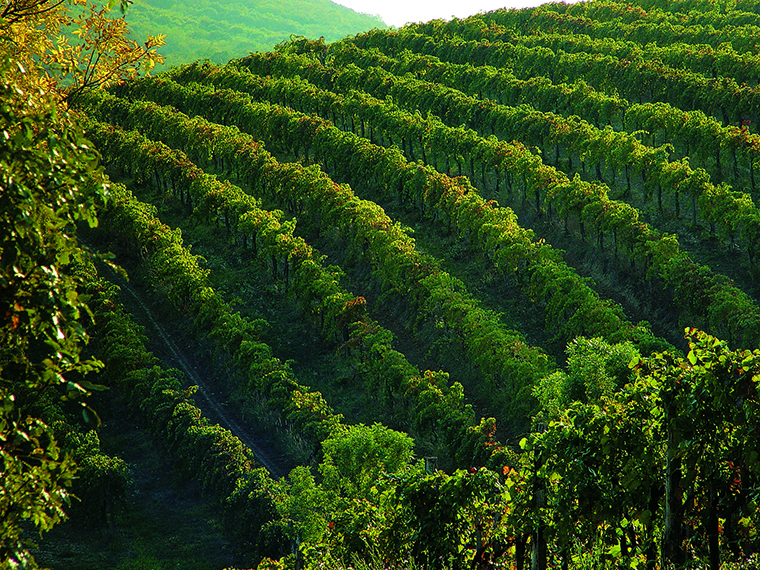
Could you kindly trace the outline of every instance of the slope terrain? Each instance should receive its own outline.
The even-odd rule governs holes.
[[[192,338],[221,375],[214,394],[231,401],[229,431],[203,423],[199,408],[223,406],[212,398],[191,406],[192,390],[134,364],[156,434],[219,503],[257,559],[280,558],[285,566],[319,568],[327,552],[339,566],[374,560],[386,567],[447,569],[511,567],[614,568],[726,567],[756,564],[760,545],[760,432],[760,294],[757,285],[760,245],[758,101],[760,2],[709,0],[599,0],[568,5],[561,3],[360,33],[331,42],[300,37],[220,63],[199,61],[82,97],[78,105],[87,132],[115,186],[102,215],[99,245],[139,267],[146,287],[179,318],[153,328],[165,337]],[[300,465],[283,478],[259,465],[239,428],[252,418],[290,446],[287,459]],[[240,10],[222,25],[225,30],[247,20]],[[203,21],[213,11],[205,5],[192,16]]]

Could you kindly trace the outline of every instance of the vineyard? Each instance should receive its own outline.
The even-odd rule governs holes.
[[[219,65],[203,61],[78,95],[72,109],[87,140],[76,153],[97,149],[100,167],[87,166],[86,178],[100,180],[107,190],[86,199],[71,218],[95,258],[59,258],[76,281],[87,311],[69,297],[95,360],[80,392],[105,389],[145,425],[174,468],[224,508],[225,530],[259,568],[579,569],[584,568],[747,568],[760,566],[760,213],[760,4],[757,0],[588,0],[375,30],[330,43],[300,37]],[[101,527],[114,524],[130,491],[124,461],[101,454],[96,433],[66,424],[57,410],[56,436],[87,471],[75,491]],[[185,374],[150,351],[145,330],[124,306],[132,288],[118,273],[126,271],[162,309],[154,327],[181,362],[173,335],[204,361],[203,370]],[[15,300],[5,319],[16,329],[23,309]],[[95,397],[81,411],[91,424],[99,409]],[[65,136],[46,134],[45,147],[55,148]],[[1,118],[21,125],[6,105]]]

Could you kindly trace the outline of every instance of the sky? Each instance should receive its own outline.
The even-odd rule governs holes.
[[[481,12],[502,8],[516,8],[533,7],[546,2],[539,0],[332,0],[337,3],[348,7],[356,11],[380,16],[386,24],[393,26],[400,27],[409,22],[421,22],[438,18],[449,19],[453,16],[461,18]]]

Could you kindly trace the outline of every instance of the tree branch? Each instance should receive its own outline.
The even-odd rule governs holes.
[[[34,9],[48,2],[48,0],[35,0],[29,5],[20,7],[18,2],[10,2],[5,8],[0,16],[3,19],[7,21],[7,26],[24,19],[40,15],[53,10],[65,3],[67,0],[58,0],[54,3],[42,9],[34,11]]]

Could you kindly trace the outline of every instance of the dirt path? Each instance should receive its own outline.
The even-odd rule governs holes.
[[[199,406],[209,420],[229,430],[251,449],[257,462],[268,470],[273,478],[285,476],[291,468],[273,448],[270,442],[265,441],[262,437],[255,435],[235,418],[233,414],[227,409],[226,398],[220,396],[198,370],[204,367],[199,365],[199,354],[192,356],[187,354],[186,350],[178,346],[156,317],[140,293],[124,279],[113,275],[121,290],[130,296],[132,303],[122,298],[122,302],[138,307],[142,315],[133,314],[134,318],[146,327],[148,335],[157,346],[156,355],[163,360],[172,360],[171,364],[182,370],[190,383],[198,386],[197,396]]]

